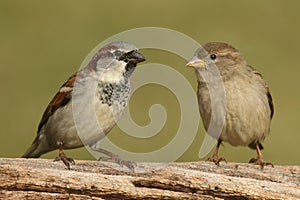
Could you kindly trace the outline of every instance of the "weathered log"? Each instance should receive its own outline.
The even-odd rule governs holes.
[[[138,163],[135,172],[132,172],[125,167],[121,167],[113,163],[94,161],[76,161],[76,165],[71,166],[71,170],[67,170],[63,163],[45,159],[20,159],[0,158],[0,199],[62,199],[66,198],[75,199],[300,199],[300,166],[285,166],[265,167],[262,171],[261,167],[250,164],[234,163],[221,163],[219,167],[212,163],[202,161],[198,162],[176,163]]]

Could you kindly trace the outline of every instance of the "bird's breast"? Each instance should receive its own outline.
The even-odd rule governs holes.
[[[97,95],[95,97],[95,109],[99,125],[100,125],[103,130],[104,133],[106,133],[118,122],[122,115],[128,103],[130,94],[130,85],[127,83],[114,84],[112,83],[104,83],[100,82],[98,85],[97,91]]]
[[[94,143],[103,138],[115,125],[122,115],[129,99],[130,92],[130,88],[129,84],[125,84],[119,85],[107,83],[98,83],[96,84],[86,84],[78,85],[73,95],[72,101],[63,107],[58,109],[49,119],[47,125],[43,128],[43,132],[47,135],[51,135],[49,143],[53,146],[56,146],[57,142],[63,142],[63,148],[74,148]]]
[[[225,123],[220,138],[224,141],[228,142],[233,145],[239,145],[246,146],[253,141],[262,141],[269,132],[270,124],[270,111],[266,94],[266,91],[263,85],[258,82],[246,82],[242,77],[238,77],[233,80],[223,82],[226,96],[225,101],[226,109]],[[211,100],[210,96],[210,92],[205,84],[199,82],[198,87],[198,93],[199,109],[206,131],[210,125],[211,117],[211,106],[214,100]]]

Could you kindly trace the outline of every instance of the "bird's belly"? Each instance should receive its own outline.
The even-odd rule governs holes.
[[[239,87],[237,84],[236,87],[229,87],[233,90],[226,90],[226,121],[225,125],[221,134],[221,140],[229,143],[235,146],[239,145],[244,146],[248,146],[250,143],[264,140],[264,139],[269,132],[270,124],[270,114],[266,95],[259,93],[255,87],[250,86],[245,88]]]
[[[226,94],[226,113],[225,122],[219,138],[223,141],[227,142],[234,146],[240,145],[243,146],[248,146],[250,143],[264,140],[264,139],[269,132],[270,124],[270,111],[268,105],[266,94],[259,93],[256,87],[249,84],[249,87],[241,87],[238,81],[234,83],[224,83]],[[211,112],[211,104],[209,94],[207,87],[201,87],[198,92],[199,102],[199,109],[206,131],[211,124],[210,122]],[[219,135],[218,133],[211,133],[212,136]],[[228,84],[235,84],[229,86]]]
[[[72,108],[72,104],[70,103],[65,106],[56,110],[56,111],[48,120],[47,124],[43,127],[41,131],[46,135],[47,141],[50,145],[51,146],[58,148],[58,143],[62,143],[64,149],[82,147],[83,143],[80,137],[78,136],[76,127],[73,118]]]
[[[124,111],[125,107],[119,105],[115,105],[107,106],[107,104],[98,104],[100,105],[96,105],[96,110],[95,108],[98,123],[97,127],[102,133],[107,134],[115,125],[118,122],[122,115]]]
[[[83,147],[81,146],[92,144],[104,138],[107,133],[114,127],[116,123],[120,118],[123,112],[124,108],[117,106],[109,106],[106,104],[96,104],[90,108],[87,107],[80,109],[80,111],[73,112],[72,105],[73,104],[69,104],[64,107],[58,110],[54,115],[49,118],[49,122],[45,128],[45,133],[51,135],[50,137],[47,137],[49,143],[53,146],[57,146],[58,142],[62,142],[64,149],[74,148]],[[64,112],[64,109],[70,109],[70,112]],[[77,114],[75,113],[80,112]]]

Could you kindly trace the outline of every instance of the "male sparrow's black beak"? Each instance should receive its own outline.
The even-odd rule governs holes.
[[[136,50],[134,50],[127,53],[127,59],[130,60],[128,61],[136,64],[142,62],[146,60],[145,56]]]

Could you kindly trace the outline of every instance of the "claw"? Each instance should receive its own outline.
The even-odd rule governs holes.
[[[214,156],[209,158],[205,161],[207,161],[214,162],[218,167],[221,161],[225,161],[227,163],[226,159],[223,157],[221,157],[219,158]]]
[[[61,160],[66,166],[70,171],[70,163],[74,165],[75,165],[75,163],[74,159],[70,158],[65,155],[63,151],[60,151],[58,156],[52,161],[56,162],[54,161],[59,161]]]
[[[262,157],[257,157],[259,158],[254,158],[250,159],[249,163],[253,163],[254,164],[262,166],[261,167],[261,169],[263,169],[265,165],[266,166],[270,166],[274,168],[274,166],[271,162],[267,162],[263,161]]]
[[[262,168],[263,170],[264,166],[270,166],[274,168],[274,166],[271,162],[267,162],[263,161],[262,155],[260,151],[259,145],[257,144],[256,145],[256,146],[257,156],[258,154],[257,158],[254,158],[250,159],[249,163],[251,163],[256,164],[261,166],[261,170]]]
[[[116,156],[108,157],[101,157],[97,160],[102,161],[108,161],[113,162],[118,164],[122,167],[125,166],[131,170],[133,172],[134,172],[134,168],[138,165],[133,161],[130,161],[121,159],[119,156],[115,155]]]
[[[119,156],[113,153],[101,148],[92,147],[93,150],[104,154],[110,157],[101,157],[97,160],[102,161],[108,161],[113,162],[118,164],[122,167],[125,166],[133,172],[134,172],[134,170],[137,165],[134,161],[130,161],[121,159]]]
[[[214,162],[218,167],[220,165],[218,164],[222,161],[225,161],[227,163],[226,159],[224,157],[220,157],[219,159],[218,155],[218,151],[221,144],[221,141],[218,141],[218,143],[215,149],[215,151],[212,157],[208,158],[206,161]]]
[[[62,147],[62,143],[59,143],[60,148],[59,149],[59,153],[57,157],[52,161],[56,162],[54,161],[60,161],[60,160],[65,164],[69,171],[70,169],[70,163],[74,165],[75,165],[75,163],[74,159],[67,157],[63,151]]]

